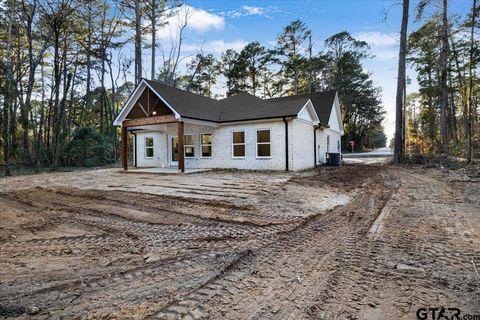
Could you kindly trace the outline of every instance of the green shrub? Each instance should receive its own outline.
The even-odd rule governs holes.
[[[75,130],[72,139],[67,146],[64,153],[64,160],[65,164],[73,166],[83,166],[88,167],[101,165],[113,162],[112,155],[112,146],[107,142],[105,137],[99,133],[92,127],[88,126],[89,127],[81,127]]]

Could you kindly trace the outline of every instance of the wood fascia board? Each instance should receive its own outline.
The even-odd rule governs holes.
[[[161,116],[157,116],[142,118],[137,119],[125,120],[122,122],[122,126],[127,127],[139,126],[148,125],[158,124],[169,123],[173,123],[178,121],[176,117],[173,115],[165,115]]]

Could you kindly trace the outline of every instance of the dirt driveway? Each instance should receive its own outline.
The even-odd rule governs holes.
[[[0,317],[52,319],[66,318],[153,319],[416,319],[417,308],[449,307],[461,309],[462,314],[480,315],[480,278],[474,269],[480,266],[480,223],[479,176],[438,171],[434,169],[413,169],[380,165],[354,165],[301,173],[209,172],[183,176],[162,176],[120,173],[114,169],[17,177],[0,180]]]

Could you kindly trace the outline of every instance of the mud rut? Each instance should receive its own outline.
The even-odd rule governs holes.
[[[32,189],[1,194],[0,201],[13,208],[39,214],[44,219],[23,227],[47,233],[64,225],[86,231],[84,235],[20,241],[0,241],[0,265],[3,269],[0,294],[0,315],[6,318],[33,315],[37,318],[80,318],[223,319],[383,319],[413,318],[417,308],[437,303],[462,307],[464,311],[478,312],[480,288],[470,263],[480,257],[478,243],[467,237],[457,238],[455,233],[445,234],[444,229],[454,220],[470,229],[468,216],[473,209],[466,204],[462,213],[452,213],[449,203],[456,203],[461,195],[447,189],[440,181],[425,176],[419,185],[418,176],[399,169],[386,171],[381,169],[364,181],[359,191],[348,204],[304,219],[291,219],[289,223],[275,215],[258,215],[256,208],[236,206],[227,202],[206,201],[119,192],[82,191],[77,189]],[[207,217],[190,214],[199,210],[214,212]],[[378,216],[385,216],[379,228],[373,228],[379,221]],[[137,209],[144,213],[140,219],[134,217]],[[252,217],[243,222],[234,217]]]

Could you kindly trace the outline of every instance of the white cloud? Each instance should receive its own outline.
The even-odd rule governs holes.
[[[243,5],[242,8],[248,15],[261,15],[264,11],[264,9],[260,7],[248,6]]]
[[[196,8],[190,7],[192,11],[191,17],[189,21],[188,21],[191,28],[198,32],[205,32],[211,30],[222,30],[225,24],[224,18],[220,16],[213,13],[208,12],[202,9],[198,9]]]
[[[178,35],[179,29],[187,20],[187,25],[186,29],[198,33],[203,33],[214,30],[222,30],[225,25],[224,17],[218,15],[199,8],[192,7],[188,5],[184,5],[175,9],[167,20],[168,23],[163,27],[158,30],[157,37],[160,39],[165,39],[176,38]]]
[[[248,42],[241,40],[237,40],[229,42],[222,40],[213,40],[202,43],[192,44],[184,44],[183,48],[185,52],[198,52],[202,51],[205,54],[212,53],[218,55],[225,51],[229,49],[233,49],[239,51],[243,49]]]
[[[396,33],[391,33],[371,32],[360,32],[353,35],[355,39],[364,41],[373,47],[383,47],[388,46],[397,45],[399,41],[399,35]]]
[[[236,10],[232,10],[221,12],[218,14],[231,18],[238,18],[248,16],[253,16],[255,15],[260,16],[264,16],[268,18],[272,18],[271,14],[274,13],[281,12],[278,8],[273,6],[269,6],[265,8],[262,7],[252,6],[243,5],[243,6]]]

